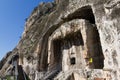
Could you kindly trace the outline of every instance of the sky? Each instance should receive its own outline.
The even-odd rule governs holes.
[[[20,35],[21,36],[24,29],[25,21],[25,19],[29,17],[33,9],[41,2],[49,2],[54,0],[0,0],[0,60],[4,57],[6,53],[12,50],[18,43],[20,39]]]

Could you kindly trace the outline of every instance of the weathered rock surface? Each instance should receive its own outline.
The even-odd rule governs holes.
[[[31,80],[46,80],[50,79],[59,80],[119,80],[120,78],[120,59],[119,61],[120,55],[120,13],[120,0],[55,0],[54,2],[50,3],[40,3],[33,11],[30,16],[27,20],[25,24],[25,29],[22,35],[22,37],[18,44],[13,51],[9,52],[6,57],[3,58],[0,63],[0,76],[1,78],[6,76],[8,72],[10,72],[12,64],[8,64],[14,55],[19,55],[18,65],[22,66],[23,70]]]

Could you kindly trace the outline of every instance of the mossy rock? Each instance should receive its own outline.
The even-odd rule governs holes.
[[[6,76],[6,79],[9,80],[15,80],[14,77],[15,76]]]

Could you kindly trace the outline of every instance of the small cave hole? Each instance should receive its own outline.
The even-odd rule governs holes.
[[[70,58],[70,63],[71,65],[75,65],[76,64],[76,60],[75,57],[71,57],[73,58]]]

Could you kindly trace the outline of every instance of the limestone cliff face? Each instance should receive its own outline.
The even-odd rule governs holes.
[[[55,0],[54,2],[50,3],[40,3],[33,11],[30,16],[27,20],[25,24],[25,29],[22,35],[22,37],[18,44],[13,51],[9,52],[5,58],[0,62],[0,77],[4,77],[7,75],[12,75],[9,72],[12,65],[8,63],[10,62],[14,55],[19,55],[17,62],[23,69],[23,70],[31,80],[39,80],[37,79],[44,80],[52,79],[57,80],[89,80],[87,79],[94,80],[119,80],[120,78],[120,59],[119,61],[120,55],[120,20],[120,0]]]

